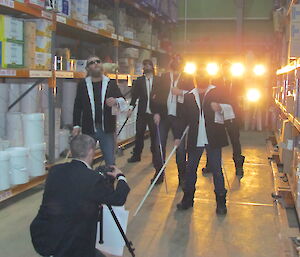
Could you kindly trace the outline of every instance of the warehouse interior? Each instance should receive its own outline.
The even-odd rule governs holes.
[[[127,105],[126,110],[115,112],[114,151],[115,164],[125,177],[123,181],[116,176],[116,184],[125,181],[131,189],[124,207],[113,207],[122,228],[118,227],[109,210],[104,208],[104,222],[97,221],[97,237],[94,246],[105,256],[188,257],[289,257],[300,256],[299,218],[300,214],[300,145],[300,23],[300,1],[294,0],[68,0],[0,0],[0,252],[3,257],[33,257],[38,256],[71,257],[95,257],[82,255],[39,254],[32,237],[31,225],[40,208],[48,175],[56,166],[74,161],[71,146],[76,126],[74,116],[79,86],[90,76],[88,66],[101,63],[103,75],[116,83]],[[153,149],[151,129],[149,125],[143,135],[144,145],[142,154],[135,161],[141,100],[131,109],[135,90],[141,77],[146,77],[144,60],[152,63],[154,76],[161,78],[170,72],[172,61],[179,56],[182,63],[179,79],[184,76],[197,88],[197,79],[205,77],[216,89],[226,76],[227,66],[231,83],[230,92],[220,91],[226,96],[238,95],[239,125],[238,134],[244,157],[242,174],[238,173],[232,140],[227,128],[228,146],[222,147],[221,170],[227,194],[227,215],[220,215],[216,209],[218,205],[214,171],[208,172],[207,155],[203,155],[196,169],[196,183],[192,206],[183,211],[178,206],[187,192],[177,179],[178,160],[175,152],[178,148],[170,130],[166,146],[166,156],[163,156],[160,128],[156,123],[152,109],[151,122],[157,125],[159,147],[157,151],[164,165],[157,170]],[[92,169],[107,164],[101,142],[96,145]],[[189,165],[189,142],[182,134],[181,142],[187,140],[185,162]],[[163,94],[163,79],[159,79],[157,95]],[[159,183],[158,170],[164,174],[163,183]],[[105,243],[98,243],[103,233]]]

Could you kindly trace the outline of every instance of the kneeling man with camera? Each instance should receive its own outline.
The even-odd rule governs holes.
[[[95,150],[95,141],[92,137],[85,135],[78,135],[71,142],[71,151],[74,159],[69,163],[61,164],[55,166],[49,171],[42,202],[39,211],[30,228],[31,232],[32,241],[36,251],[43,256],[64,257],[94,257],[103,256],[95,247],[99,205],[104,204],[116,206],[123,206],[130,190],[125,177],[119,169],[113,167],[112,171],[105,174],[118,180],[116,188],[113,187],[101,173],[96,172],[91,169]]]

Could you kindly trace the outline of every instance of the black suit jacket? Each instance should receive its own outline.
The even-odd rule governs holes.
[[[73,125],[82,127],[82,134],[94,135],[95,133],[93,123],[92,111],[85,80],[79,82],[77,89],[77,92],[74,104],[73,119]],[[112,114],[112,108],[104,104],[104,120],[104,129],[106,133],[111,133],[115,132],[116,128],[116,116]],[[112,97],[116,98],[123,97],[119,88],[117,85],[115,80],[110,80],[108,84],[105,96],[105,99]]]
[[[107,184],[103,177],[94,171],[87,168],[85,164],[74,159],[71,163],[61,164],[53,167],[49,172],[41,205],[36,217],[33,221],[30,228],[33,245],[39,254],[46,256],[55,255],[55,257],[95,257],[96,229],[100,204],[107,204],[116,206],[120,206],[124,204],[130,190],[126,182],[121,180],[118,183],[115,190]]]
[[[145,114],[147,109],[148,99],[147,91],[146,80],[145,76],[140,76],[133,82],[132,93],[132,97],[130,105],[134,107],[136,106],[136,102],[139,98],[138,112],[138,115]],[[159,81],[159,77],[153,75],[153,79],[152,90],[150,93],[150,108],[151,112],[153,108],[152,106],[153,102],[152,100],[153,94],[153,89],[155,86]]]
[[[160,79],[159,82],[154,84],[153,91],[153,103],[152,105],[153,113],[157,113],[161,115],[162,118],[167,117],[168,113],[167,103],[171,85],[170,72],[166,72],[168,73],[163,74]],[[192,77],[183,73],[182,73],[177,86],[180,89],[189,91],[193,89],[194,85]],[[177,117],[181,118],[183,114],[182,111],[182,105],[181,103],[177,103]]]
[[[228,141],[227,136],[224,125],[222,124],[215,123],[215,112],[212,110],[211,105],[212,102],[221,103],[226,103],[226,100],[223,99],[220,91],[216,88],[208,92],[205,98],[203,105],[203,109],[205,120],[205,124],[208,141],[209,145],[213,148],[220,148],[228,145]],[[199,120],[199,109],[195,97],[193,93],[188,93],[185,96],[183,111],[184,109],[185,125],[189,125],[188,140],[188,148],[189,150],[197,148],[197,143]]]

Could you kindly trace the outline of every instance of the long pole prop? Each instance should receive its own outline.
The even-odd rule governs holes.
[[[124,128],[129,119],[131,115],[129,116],[128,116],[120,129],[117,135],[117,137],[118,137]],[[134,110],[136,106],[136,104],[133,109],[133,112]]]
[[[157,132],[159,143],[160,152],[162,164],[166,163],[165,162],[165,160],[163,154],[162,143],[160,134],[159,125],[155,126],[157,127]],[[166,193],[168,193],[167,179],[165,175],[165,185]]]
[[[140,210],[148,196],[151,192],[154,187],[154,186],[166,167],[168,163],[178,147],[179,146],[174,146],[174,147],[167,159],[154,180],[148,190],[144,197],[140,203],[135,213],[134,214],[135,217]],[[187,126],[180,140],[181,142],[186,134],[187,134],[189,127]]]

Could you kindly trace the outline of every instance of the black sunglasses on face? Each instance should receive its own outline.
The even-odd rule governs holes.
[[[88,66],[95,64],[100,64],[101,62],[101,60],[97,59],[99,60],[93,60],[87,63],[87,67]]]

